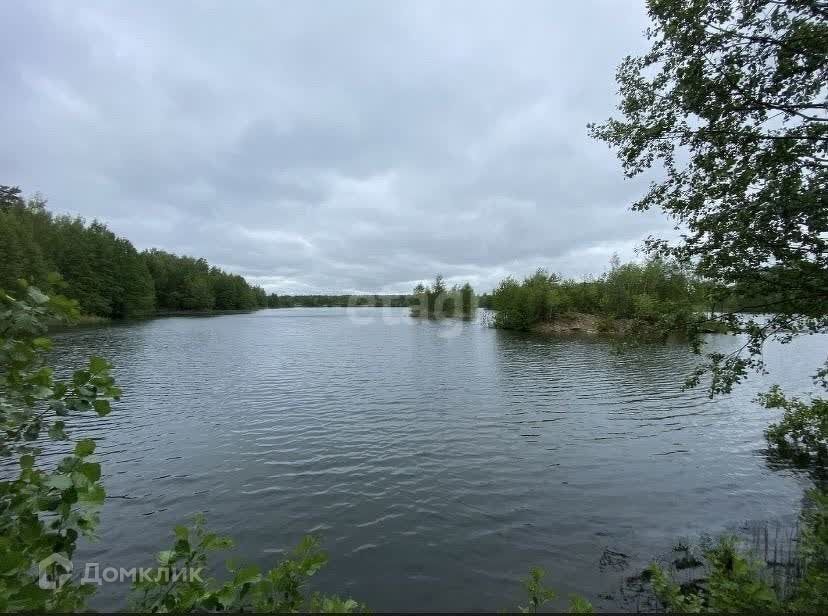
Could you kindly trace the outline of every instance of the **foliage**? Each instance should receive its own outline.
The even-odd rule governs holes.
[[[46,258],[36,238],[36,228],[33,217],[19,216],[22,200],[19,189],[0,185],[0,287],[10,287],[19,279],[29,276],[39,279],[44,278],[48,270]]]
[[[740,546],[734,537],[723,537],[712,547],[703,550],[700,561],[692,562],[692,566],[703,566],[705,571],[702,577],[680,584],[675,579],[675,571],[668,571],[654,563],[648,570],[649,578],[657,597],[669,611],[683,613],[770,612],[824,613],[828,607],[828,494],[823,490],[812,490],[808,496],[809,503],[801,513],[802,527],[798,542],[798,552],[795,557],[802,572],[792,589],[786,593],[774,587],[767,566]]]
[[[22,197],[18,188],[0,187],[0,255],[4,264],[0,269],[0,288],[13,289],[18,279],[24,278],[41,285],[46,281],[48,272],[58,271],[69,284],[67,294],[78,301],[83,313],[116,318],[146,314],[152,311],[154,305],[152,280],[139,254],[127,240],[117,237],[98,221],[87,226],[82,219],[65,216],[54,216],[46,209],[44,200],[36,196],[27,200]]]
[[[488,309],[492,309],[491,299],[491,295],[488,293],[484,293],[477,296],[478,304],[478,308]]]
[[[545,571],[537,566],[530,569],[529,576],[524,582],[524,587],[527,593],[528,605],[518,607],[522,613],[536,613],[544,608],[545,606],[556,598],[557,594],[554,590],[545,586],[543,582],[545,575]],[[572,595],[570,599],[569,612],[580,614],[593,614],[593,608],[589,601],[577,595]]]
[[[118,237],[97,220],[87,224],[83,219],[54,215],[46,209],[46,202],[38,195],[26,200],[18,187],[0,186],[0,288],[13,289],[20,278],[42,286],[47,280],[49,272],[58,272],[68,285],[66,293],[78,302],[84,314],[112,318],[120,318],[150,315],[156,310],[247,310],[267,305],[264,289],[250,286],[241,276],[229,274],[209,265],[204,261],[153,250],[139,253],[128,240]]]
[[[511,277],[503,280],[491,295],[491,307],[496,310],[495,326],[508,329],[528,330],[537,323],[552,320],[572,312],[603,316],[613,319],[632,319],[651,324],[659,323],[674,329],[688,322],[692,313],[703,300],[703,286],[700,281],[672,263],[655,258],[643,264],[614,262],[611,270],[597,279],[579,281],[563,279],[542,269],[520,282]]]
[[[621,118],[590,126],[591,134],[616,149],[627,177],[638,176],[660,162],[663,180],[652,182],[649,190],[633,207],[642,211],[656,206],[672,217],[683,232],[677,242],[648,239],[649,251],[694,268],[711,286],[711,303],[721,305],[737,297],[736,312],[722,312],[706,317],[724,323],[728,330],[745,335],[748,341],[736,355],[710,355],[701,372],[714,374],[712,393],[727,392],[751,370],[763,371],[762,346],[768,338],[787,342],[798,332],[828,332],[828,103],[824,97],[828,77],[828,8],[823,0],[649,0],[648,6],[653,25],[647,32],[652,48],[641,57],[626,57],[618,70]],[[767,316],[759,320],[751,315],[761,311]],[[697,351],[702,344],[697,336],[693,344]]]
[[[471,318],[477,309],[477,298],[471,285],[467,282],[460,286],[455,285],[448,289],[442,276],[438,274],[430,287],[419,284],[414,288],[411,306],[411,315],[432,318],[450,317]]]
[[[555,599],[556,595],[555,591],[544,586],[542,579],[545,575],[544,570],[535,567],[530,570],[529,577],[523,582],[528,596],[528,606],[520,608],[521,612],[526,613],[535,613],[549,602]]]
[[[770,447],[777,456],[794,461],[801,465],[810,466],[819,471],[824,471],[828,462],[828,399],[814,398],[809,403],[795,397],[786,398],[778,386],[774,386],[770,391],[759,396],[760,402],[768,409],[782,409],[784,413],[780,421],[767,428],[766,434]]]
[[[756,612],[779,611],[780,604],[775,592],[760,576],[761,564],[739,552],[735,539],[724,537],[714,547],[705,551],[704,557],[708,571],[705,579],[696,585],[682,587],[672,581],[666,573],[654,564],[649,570],[653,587],[657,595],[669,610],[681,613],[751,611]]]
[[[310,612],[329,612],[348,613],[365,610],[355,600],[317,594],[306,596],[305,587],[307,581],[327,562],[327,557],[319,550],[318,541],[312,537],[305,537],[289,558],[263,574],[256,566],[241,565],[229,560],[227,565],[229,578],[223,582],[186,573],[208,568],[208,556],[212,552],[230,549],[233,544],[231,539],[204,530],[202,517],[197,517],[192,527],[178,526],[175,530],[176,541],[172,549],[160,552],[157,557],[159,566],[147,576],[135,583],[131,607],[137,612],[238,612],[247,611],[271,613]]]
[[[772,456],[778,460],[789,461],[808,469],[821,487],[809,492],[801,516],[801,530],[798,540],[798,566],[801,573],[793,591],[785,596],[778,594],[767,580],[771,577],[758,561],[739,551],[734,539],[725,539],[715,548],[704,553],[710,571],[705,578],[692,585],[678,586],[661,567],[653,565],[650,570],[653,589],[667,608],[676,612],[781,611],[820,613],[828,612],[828,494],[823,487],[828,459],[828,401],[818,397],[805,401],[795,397],[786,397],[777,385],[768,392],[759,395],[759,402],[767,408],[784,410],[781,419],[768,427],[765,433]]]
[[[109,413],[111,400],[118,399],[120,393],[109,373],[110,365],[100,357],[93,357],[86,368],[76,371],[69,380],[58,380],[44,361],[44,355],[51,347],[50,340],[44,336],[48,323],[54,319],[71,319],[79,314],[77,303],[59,295],[48,296],[35,287],[23,287],[20,299],[0,292],[0,423],[2,431],[0,456],[18,458],[20,471],[16,479],[0,481],[0,607],[3,611],[40,610],[68,611],[82,607],[91,590],[70,580],[54,592],[40,587],[34,565],[55,553],[71,560],[78,536],[93,533],[97,520],[97,510],[104,500],[100,465],[94,459],[95,442],[91,439],[77,440],[71,453],[52,469],[36,464],[39,448],[34,444],[43,432],[55,440],[66,440],[68,436],[63,418],[71,412],[94,412],[101,416]],[[41,573],[46,581],[57,581],[63,574],[58,562],[53,562]]]
[[[205,259],[198,259],[187,256],[180,256],[156,249],[152,249],[141,253],[155,284],[156,302],[159,310],[167,311],[249,310],[267,306],[267,299],[264,290],[258,287],[251,287],[242,276],[227,273],[215,267],[211,267]]]
[[[789,601],[789,605],[792,611],[802,613],[828,613],[828,491],[816,489],[810,491],[808,495],[809,506],[804,509],[802,515],[803,527],[799,539],[799,551],[802,562],[803,572],[798,586]]]

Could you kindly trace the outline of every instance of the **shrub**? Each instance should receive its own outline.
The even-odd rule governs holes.
[[[672,328],[684,327],[704,298],[701,283],[674,265],[658,259],[654,259],[642,265],[632,263],[621,265],[616,263],[609,272],[600,278],[581,281],[565,280],[542,269],[520,282],[510,277],[502,281],[491,296],[491,307],[497,311],[494,322],[497,328],[527,330],[537,323],[552,320],[572,311],[610,318],[636,319],[648,324]]]
[[[784,409],[784,414],[779,422],[770,426],[765,432],[770,446],[777,455],[805,465],[812,465],[821,470],[828,461],[828,400],[816,397],[808,403],[795,397],[786,398],[778,386],[774,386],[770,391],[759,396],[759,400],[767,409]]]

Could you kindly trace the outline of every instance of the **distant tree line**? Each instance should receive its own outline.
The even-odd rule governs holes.
[[[280,295],[273,293],[267,296],[267,308],[317,307],[343,307],[362,306],[385,307],[406,307],[410,305],[412,297],[408,295],[303,295]]]
[[[55,215],[47,210],[45,200],[39,197],[24,198],[18,187],[0,186],[0,288],[13,289],[21,278],[37,284],[44,284],[52,272],[58,273],[66,284],[63,294],[79,302],[83,313],[110,318],[145,316],[160,311],[248,310],[267,306],[267,298],[263,289],[252,286],[241,276],[230,274],[208,264],[205,260],[154,250],[138,252],[128,239],[118,237],[98,220],[89,223],[78,217]]]
[[[442,317],[455,317],[470,318],[474,313],[477,307],[477,298],[471,285],[467,282],[461,286],[455,285],[448,289],[444,281],[443,276],[438,274],[435,278],[434,283],[430,286],[419,284],[413,289],[413,301],[411,305],[411,315],[417,317],[437,318]]]

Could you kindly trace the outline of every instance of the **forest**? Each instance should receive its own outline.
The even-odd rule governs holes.
[[[249,310],[267,306],[267,298],[263,289],[252,286],[241,276],[228,273],[208,263],[205,259],[177,255],[155,249],[138,252],[129,240],[118,236],[97,220],[89,223],[81,218],[54,214],[47,209],[45,200],[36,196],[25,199],[19,187],[0,185],[0,288],[14,289],[22,278],[33,284],[55,283],[49,276],[55,271],[62,280],[62,293],[79,302],[82,314],[114,319],[149,316],[160,312]]]

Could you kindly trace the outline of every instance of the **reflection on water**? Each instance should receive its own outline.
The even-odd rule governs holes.
[[[670,547],[676,537],[723,530],[746,521],[790,518],[798,506],[804,481],[791,471],[770,471],[762,458],[762,431],[773,415],[750,402],[755,392],[770,383],[756,379],[731,396],[710,401],[702,390],[682,392],[679,385],[697,359],[681,345],[641,347],[619,355],[605,342],[586,339],[553,340],[488,329],[473,322],[442,323],[408,318],[404,309],[292,309],[208,318],[172,318],[61,333],[58,354],[74,362],[95,352],[110,359],[126,396],[109,417],[76,419],[74,434],[98,437],[110,496],[102,515],[101,542],[83,546],[78,560],[125,567],[149,565],[154,551],[167,546],[172,526],[203,510],[211,527],[235,537],[239,553],[266,566],[307,532],[319,533],[332,560],[317,580],[321,589],[353,595],[376,610],[493,609],[513,607],[522,593],[518,583],[531,565],[543,565],[562,596],[579,591],[605,606],[613,602],[597,598]],[[768,357],[775,379],[793,390],[808,388],[808,375],[825,351],[825,340],[812,337],[795,342],[794,352]],[[98,607],[119,607],[119,588],[103,587]],[[732,344],[725,336],[714,344]]]

